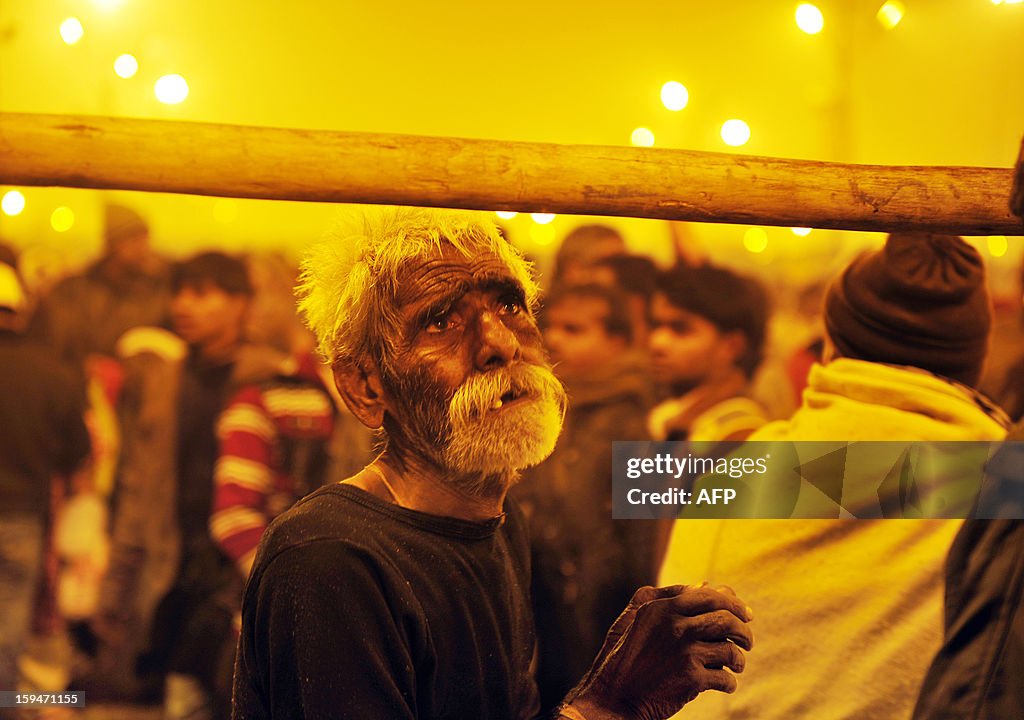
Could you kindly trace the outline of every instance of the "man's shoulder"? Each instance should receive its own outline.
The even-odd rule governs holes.
[[[103,279],[95,264],[87,268],[81,272],[64,277],[54,285],[48,296],[49,301],[60,303],[71,304],[82,302],[88,297],[98,293],[113,295],[114,291]]]
[[[5,334],[0,345],[0,352],[9,372],[16,372],[19,378],[36,378],[46,381],[51,392],[55,394],[67,393],[69,390],[84,391],[83,384],[72,366],[60,360],[55,354],[54,349],[35,338],[13,334]]]
[[[265,532],[262,544],[266,555],[273,556],[300,546],[326,542],[344,544],[358,539],[369,522],[365,509],[346,494],[339,491],[337,486],[332,484],[321,488],[311,493],[273,520]]]

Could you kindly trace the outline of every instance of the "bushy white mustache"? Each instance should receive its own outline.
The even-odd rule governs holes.
[[[525,396],[537,400],[555,401],[564,417],[566,406],[566,394],[560,382],[548,367],[534,364],[518,363],[517,364],[470,376],[456,391],[449,404],[449,418],[453,425],[468,425],[480,422],[489,410],[500,408],[507,396],[517,399]]]

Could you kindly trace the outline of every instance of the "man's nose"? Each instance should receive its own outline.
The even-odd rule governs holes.
[[[647,339],[647,350],[652,353],[657,353],[661,352],[671,344],[671,339],[668,333],[660,328],[654,328],[649,331]]]
[[[480,314],[478,322],[479,344],[476,353],[475,363],[478,371],[484,371],[507,365],[520,357],[521,349],[520,343],[514,332],[509,329],[498,315],[488,310]]]

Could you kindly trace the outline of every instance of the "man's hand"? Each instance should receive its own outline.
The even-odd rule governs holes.
[[[730,693],[738,686],[733,673],[742,672],[746,663],[743,651],[752,649],[753,637],[748,624],[752,619],[751,610],[728,588],[674,586],[663,588],[642,587],[636,592],[625,610],[612,626],[599,653],[587,675],[568,698],[569,717],[581,715],[588,720],[608,718],[629,718],[637,720],[659,720],[669,717],[704,690],[714,689]]]

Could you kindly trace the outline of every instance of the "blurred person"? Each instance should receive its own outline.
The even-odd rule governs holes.
[[[594,281],[593,264],[605,258],[626,253],[626,243],[621,234],[612,227],[601,224],[585,224],[575,228],[566,235],[556,251],[552,281],[552,285],[563,284],[586,284]]]
[[[242,584],[231,560],[222,553],[208,533],[218,447],[215,424],[228,399],[239,387],[295,372],[295,359],[271,348],[246,343],[243,331],[253,289],[244,261],[219,252],[205,252],[174,265],[170,309],[174,335],[155,328],[135,328],[119,341],[125,373],[119,408],[123,427],[122,454],[117,483],[110,566],[102,588],[96,630],[104,645],[93,678],[83,678],[80,687],[123,697],[164,697],[166,717],[221,717],[227,714],[227,666],[233,640],[231,620]]]
[[[816,363],[820,363],[823,346],[823,329],[821,307],[827,284],[825,280],[818,280],[800,287],[792,287],[778,282],[771,286],[773,310],[767,335],[765,356],[751,387],[751,393],[762,403],[769,418],[777,419],[791,416],[799,406],[810,369]]]
[[[978,513],[977,518],[992,517],[997,519],[968,519],[955,537],[946,561],[944,609],[944,634],[942,646],[933,659],[924,680],[914,711],[913,720],[938,720],[942,718],[970,718],[978,720],[997,720],[1018,716],[1024,706],[1024,581],[1024,527],[1021,485],[1024,465],[1024,425],[1018,425],[1007,434],[1006,442],[987,464],[986,475],[992,495],[1017,504],[991,515]]]
[[[521,469],[540,463],[555,447],[565,401],[564,390],[549,369],[533,314],[537,288],[526,263],[498,234],[494,225],[478,216],[407,208],[373,213],[349,233],[311,253],[306,260],[301,305],[348,407],[369,427],[382,429],[387,437],[382,455],[355,476],[316,491],[276,519],[264,534],[246,590],[235,677],[234,718],[528,718],[538,711],[536,686],[529,669],[535,642],[530,607],[528,542],[520,510],[505,496]],[[612,628],[592,668],[560,711],[566,718],[663,718],[706,688],[732,690],[746,650],[751,646],[750,613],[730,591],[682,587],[655,589],[640,589]]]
[[[632,329],[626,297],[612,286],[558,286],[545,297],[541,320],[542,333],[557,375],[563,383],[570,399],[561,434],[551,456],[535,467],[526,469],[511,494],[522,506],[530,526],[533,576],[531,594],[539,647],[538,685],[543,709],[551,710],[587,670],[609,627],[638,586],[654,583],[657,573],[654,524],[644,521],[612,521],[612,440],[646,440],[645,416],[654,398],[643,353],[632,349]]]
[[[209,524],[211,535],[223,553],[234,562],[243,578],[248,578],[259,540],[270,521],[312,490],[321,486],[327,476],[329,443],[334,425],[335,412],[332,398],[321,381],[313,356],[305,356],[300,369],[288,376],[276,376],[264,382],[243,387],[231,399],[217,421],[217,432],[220,450],[214,472],[215,490]]]
[[[668,391],[670,397],[652,410],[648,419],[649,434],[656,440],[704,440],[711,441],[742,440],[766,421],[764,408],[749,395],[749,386],[762,360],[769,306],[764,287],[755,280],[712,265],[677,266],[659,275],[651,304],[648,346],[653,377]]]
[[[632,344],[639,348],[646,348],[649,331],[648,322],[649,312],[658,274],[658,268],[652,259],[646,256],[625,254],[611,256],[598,261],[594,265],[594,282],[616,287],[626,295],[630,316],[633,338]]]
[[[248,256],[246,260],[253,286],[253,295],[246,318],[245,335],[249,342],[275,347],[283,352],[297,355],[313,352],[314,342],[311,333],[304,326],[295,309],[293,290],[299,269],[278,253],[258,253]]]
[[[675,581],[694,576],[725,577],[744,595],[756,599],[760,623],[758,665],[748,669],[743,696],[720,703],[701,699],[691,707],[695,718],[892,718],[909,716],[928,663],[941,641],[942,561],[961,522],[957,520],[786,520],[677,520],[661,579]],[[750,441],[1002,440],[1008,420],[996,406],[974,390],[986,359],[991,314],[983,261],[975,249],[957,237],[916,233],[890,234],[883,249],[856,258],[828,288],[824,304],[826,343],[824,364],[813,366],[801,406],[789,420],[772,423],[751,434]],[[806,664],[807,638],[828,638],[827,648],[815,652],[815,662]]]
[[[24,335],[26,297],[16,270],[6,262],[0,262],[0,369],[0,465],[0,690],[13,691],[18,688],[18,659],[29,633],[34,601],[43,566],[44,538],[51,519],[49,515],[51,484],[57,479],[66,481],[85,464],[90,452],[89,437],[84,422],[84,391],[74,374],[55,360],[49,350]],[[0,717],[16,717],[13,710],[0,709]]]
[[[127,207],[109,203],[104,206],[104,255],[83,273],[60,281],[42,301],[33,320],[32,333],[53,345],[61,359],[82,369],[89,354],[114,356],[116,344],[122,334],[133,327],[159,325],[166,322],[169,296],[167,266],[151,249],[148,225],[138,213]]]
[[[944,642],[926,674],[914,713],[914,720],[934,720],[951,717],[967,717],[987,720],[1019,715],[1024,704],[1024,685],[1020,681],[1024,660],[1024,529],[1024,493],[1021,488],[1021,469],[1024,465],[1024,424],[1019,424],[1007,434],[1007,442],[985,467],[989,493],[1000,504],[986,507],[984,491],[975,517],[986,518],[966,521],[955,538],[946,563]],[[1022,144],[1010,204],[1011,212],[1024,220],[1024,148]],[[1024,263],[1019,277],[1024,290]]]

